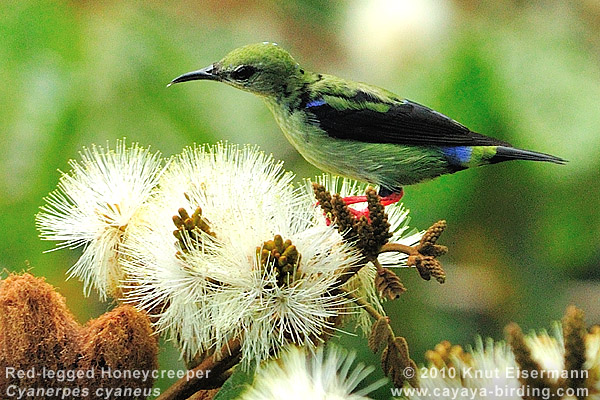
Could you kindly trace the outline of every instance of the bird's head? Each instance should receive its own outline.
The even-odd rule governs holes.
[[[279,98],[291,93],[301,82],[304,72],[290,54],[274,43],[263,43],[248,45],[233,50],[222,59],[202,69],[184,74],[174,79],[170,84],[195,80],[212,80],[224,82],[234,87],[262,96]]]

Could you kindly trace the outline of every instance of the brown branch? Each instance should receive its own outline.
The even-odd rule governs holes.
[[[386,252],[400,252],[408,255],[407,266],[415,267],[423,279],[430,280],[432,276],[440,283],[444,283],[446,276],[441,264],[437,258],[447,253],[448,247],[440,245],[436,243],[440,236],[443,232],[447,225],[445,220],[440,220],[434,224],[426,231],[418,244],[414,246],[408,246],[398,243],[386,243],[380,247],[379,253]]]
[[[398,243],[394,243],[390,242],[383,245],[380,250],[380,253],[389,252],[400,252],[409,255],[417,255],[418,251],[415,247],[402,244]]]
[[[219,388],[215,389],[201,390],[198,391],[188,398],[185,400],[212,400],[218,393],[220,389],[221,388]]]
[[[197,366],[188,372],[188,374],[177,381],[155,400],[171,400],[186,399],[190,397],[199,390],[214,388],[217,383],[215,380],[219,381],[222,374],[238,363],[241,357],[241,344],[239,339],[232,339],[215,355],[209,357]],[[227,354],[222,358],[218,359],[217,355]],[[188,378],[192,373],[192,377]],[[210,371],[210,378],[208,373]]]
[[[352,266],[345,269],[340,275],[337,280],[336,284],[338,288],[340,288],[350,279],[364,267],[368,262],[367,260],[363,258],[360,262],[355,265]]]
[[[372,261],[373,264],[376,268],[377,272],[380,272],[384,270],[385,269],[379,261],[380,260],[376,259]]]

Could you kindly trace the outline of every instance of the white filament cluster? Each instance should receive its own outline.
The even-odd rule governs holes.
[[[353,366],[355,354],[346,352],[333,346],[329,346],[325,351],[321,345],[313,354],[297,347],[290,347],[282,356],[280,360],[270,362],[258,369],[254,382],[243,393],[238,399],[243,400],[297,399],[330,400],[369,400],[366,395],[384,384],[384,379],[357,390],[357,386],[375,369],[359,364]]]
[[[115,150],[94,147],[83,152],[81,162],[71,161],[72,172],[61,177],[58,189],[49,196],[36,221],[44,239],[61,241],[59,248],[84,246],[83,254],[70,272],[85,282],[87,291],[93,286],[104,296],[111,295],[145,310],[152,315],[155,327],[180,345],[184,358],[190,360],[202,352],[220,349],[233,339],[241,339],[243,363],[258,363],[290,344],[313,348],[336,329],[342,315],[359,315],[359,325],[367,326],[366,317],[338,287],[341,275],[360,260],[356,250],[341,237],[336,228],[327,224],[310,191],[292,184],[294,177],[277,162],[254,147],[222,144],[191,147],[165,161],[136,145],[128,147],[120,141]],[[264,243],[275,238],[275,234],[291,242],[300,254],[289,282],[282,284],[275,269],[261,265],[260,250]],[[373,286],[374,268],[368,265],[344,286],[383,312],[381,301]],[[173,218],[183,207],[190,215],[199,208],[209,231],[196,230],[194,240],[185,232],[182,242],[175,237]],[[405,237],[407,218],[404,209],[390,208],[390,221],[398,236]],[[342,193],[350,195],[365,188],[343,180]],[[330,191],[337,190],[338,181],[333,178],[321,178],[328,182]]]
[[[163,161],[159,153],[153,153],[134,144],[127,148],[125,141],[118,141],[115,150],[98,146],[86,147],[81,153],[82,161],[70,161],[71,172],[67,174],[63,173],[59,181],[58,188],[46,198],[46,204],[35,219],[42,239],[59,241],[57,248],[69,248],[84,247],[83,255],[71,269],[70,275],[79,277],[84,283],[87,294],[92,287],[97,289],[102,299],[114,293],[113,289],[122,277],[118,263],[117,252],[124,238],[125,232],[154,191],[163,168]]]

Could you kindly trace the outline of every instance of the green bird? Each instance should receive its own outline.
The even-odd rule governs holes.
[[[564,165],[565,160],[551,155],[516,148],[506,142],[474,132],[456,121],[434,110],[397,96],[389,91],[367,84],[345,80],[334,76],[311,72],[301,67],[290,54],[276,44],[264,42],[245,46],[232,51],[221,60],[202,69],[184,74],[174,79],[169,85],[194,80],[210,80],[219,81],[262,97],[288,140],[306,160],[324,171],[377,185],[384,205],[399,201],[403,193],[402,187],[472,167],[512,160],[545,161]],[[364,195],[345,199],[348,204],[364,201]]]

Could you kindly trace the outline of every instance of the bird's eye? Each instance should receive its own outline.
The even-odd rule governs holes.
[[[237,67],[231,72],[231,78],[235,80],[241,81],[249,79],[256,71],[257,70],[253,67],[248,65],[241,65]]]

